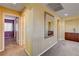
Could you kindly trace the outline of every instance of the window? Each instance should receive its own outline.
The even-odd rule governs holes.
[[[4,26],[5,27],[5,31],[13,31],[13,24],[11,23],[5,23]]]

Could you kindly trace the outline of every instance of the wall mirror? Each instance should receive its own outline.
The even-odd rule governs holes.
[[[54,16],[47,12],[44,12],[44,37],[46,38],[50,38],[48,37],[54,36]]]

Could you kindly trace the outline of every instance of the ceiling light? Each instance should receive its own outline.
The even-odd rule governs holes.
[[[13,3],[11,4],[15,4],[17,3]]]
[[[63,15],[68,16],[68,14],[66,13]]]

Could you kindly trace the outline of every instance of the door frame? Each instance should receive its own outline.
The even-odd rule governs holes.
[[[13,17],[18,17],[18,28],[19,28],[19,24],[20,16],[14,14],[8,13],[3,13],[3,44],[2,48],[3,46],[2,51],[6,50],[5,49],[5,39],[4,35],[5,35],[4,29],[5,17],[6,15],[15,16]],[[19,31],[18,29],[18,32],[16,42],[18,39],[19,41],[18,43],[20,46],[20,41],[22,40],[19,40],[19,36],[20,29]]]
[[[59,38],[60,32],[60,21],[61,20],[57,19],[57,40],[59,40],[60,36]]]
[[[5,31],[5,40],[8,38],[14,38],[14,29],[15,29],[14,25],[14,21],[16,21],[16,18],[15,20],[7,19],[3,19],[5,20],[5,24],[6,23],[12,24],[12,31]],[[6,37],[6,34],[7,36],[6,32],[10,32],[11,35],[13,32],[13,36],[9,37],[10,36]]]

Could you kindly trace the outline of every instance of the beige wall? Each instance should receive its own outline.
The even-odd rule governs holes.
[[[59,28],[58,33],[58,39],[61,40],[65,40],[65,32],[73,32],[73,29],[75,26],[77,34],[79,31],[79,16],[74,16],[72,17],[65,17],[60,20],[59,21],[59,25],[57,26],[59,26],[58,30]]]
[[[56,23],[56,19],[55,19],[54,32],[54,36],[51,37],[46,39],[44,37],[44,11],[46,11],[50,13],[48,10],[44,10],[43,8],[38,6],[39,7],[34,8],[34,15],[33,13],[34,17],[34,33],[32,43],[33,41],[33,55],[38,55],[48,48],[57,41],[57,33],[56,29],[57,31],[56,26],[57,28]]]
[[[21,18],[21,22],[20,23],[22,24],[20,30],[21,28],[21,38],[22,42],[21,40],[22,44],[22,45],[25,49],[25,50],[28,54],[29,55],[33,54],[32,53],[32,41],[31,43],[32,39],[31,41],[32,38],[33,26],[32,22],[34,21],[32,21],[33,19],[32,13],[33,15],[32,11],[32,8],[25,8],[22,13]]]
[[[25,30],[26,28],[25,33],[26,36],[25,41],[26,41],[25,44],[26,42],[25,48],[26,46],[26,51],[30,52],[30,55],[40,55],[40,54],[51,46],[55,43],[57,42],[57,19],[59,19],[59,17],[55,14],[56,13],[50,10],[46,7],[40,4],[30,4],[26,6],[26,11],[29,7],[30,9],[29,16],[28,13],[25,12],[25,13],[27,16],[25,18],[26,22],[25,20],[26,24],[25,28],[26,26]],[[46,11],[53,15],[54,17],[55,15],[54,24],[55,22],[54,27],[54,36],[51,37],[46,39],[44,37],[44,12]],[[28,41],[28,45],[27,43]]]
[[[60,35],[61,33],[60,28],[61,30],[60,26],[61,28],[60,24],[61,25],[60,21],[61,22],[58,18],[57,23],[57,40],[61,40],[61,35]]]
[[[0,51],[2,51],[4,47],[3,47],[3,33],[2,30],[3,30],[3,27],[2,24],[3,24],[3,15],[2,12],[0,12],[0,14],[1,16],[0,16]],[[1,11],[1,10],[0,10]]]
[[[65,20],[63,19],[62,18],[59,22],[59,29],[58,27],[59,31],[58,34],[59,32],[59,38],[57,39],[62,40],[64,40],[65,34],[64,35],[65,31]]]
[[[74,32],[74,28],[75,28],[75,32],[78,33],[79,33],[79,19],[69,19],[71,20],[66,20],[65,23],[65,32]]]

